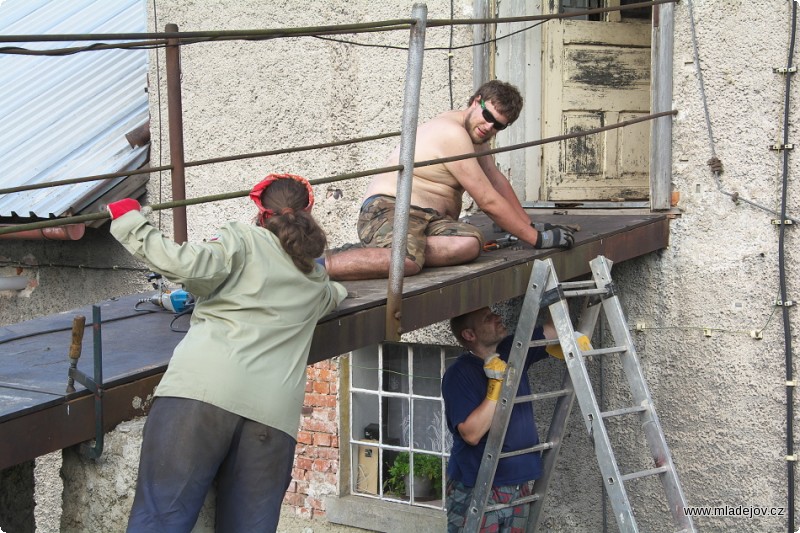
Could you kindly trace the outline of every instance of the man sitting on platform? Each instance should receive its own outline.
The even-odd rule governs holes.
[[[483,246],[482,234],[475,226],[458,221],[464,191],[468,192],[480,208],[499,226],[535,248],[570,248],[575,238],[569,229],[547,224],[533,224],[521,205],[506,177],[497,169],[491,154],[487,154],[489,141],[518,118],[523,104],[522,96],[514,86],[494,79],[482,85],[470,99],[466,109],[448,111],[419,126],[416,139],[415,160],[422,161],[475,153],[477,157],[416,168],[413,172],[406,256],[404,270],[406,276],[418,274],[424,265],[438,267],[467,263],[479,257]],[[376,175],[367,189],[360,213],[357,227],[361,246],[324,255],[325,266],[331,278],[337,280],[354,280],[387,277],[390,269],[397,177],[396,171]],[[399,146],[387,160],[387,166],[399,165]]]

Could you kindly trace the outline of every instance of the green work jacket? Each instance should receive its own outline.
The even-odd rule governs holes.
[[[298,270],[273,233],[263,228],[238,222],[229,222],[222,226],[215,237],[206,242],[177,244],[167,238],[138,211],[132,211],[111,222],[111,232],[129,251],[171,282],[180,284],[196,298],[189,331],[175,349],[165,375],[156,390],[156,396],[182,397],[203,401],[244,417],[278,429],[296,438],[305,391],[307,358],[314,329],[319,319],[334,309],[346,297],[346,288],[330,280],[325,270],[319,265],[308,275]]]

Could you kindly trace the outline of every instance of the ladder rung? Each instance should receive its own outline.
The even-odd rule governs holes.
[[[631,406],[633,407],[622,408],[615,410],[602,412],[600,417],[605,418],[629,414],[647,411],[647,407],[643,406]]]
[[[564,297],[569,298],[586,296],[597,295],[606,295],[609,291],[604,288],[602,289],[596,289],[576,290],[572,290],[564,291]]]
[[[531,494],[531,495],[519,498],[505,504],[497,504],[487,505],[486,512],[488,512],[503,509],[517,506],[523,504],[528,503],[539,500],[540,496],[536,494]]]
[[[500,459],[536,452],[548,450],[554,448],[554,443],[550,442],[546,442],[531,447],[519,450],[504,452],[499,455]]]
[[[565,396],[569,395],[572,391],[565,389],[557,390],[515,397],[514,402],[515,404],[520,403],[531,402],[545,399],[556,398]]]
[[[655,468],[623,475],[621,477],[622,481],[627,481],[638,478],[648,476],[665,473],[669,471],[669,467],[663,466],[661,467]]]
[[[546,346],[560,344],[558,337],[553,339],[543,339],[530,341],[528,345],[529,348],[536,347]]]
[[[593,280],[585,280],[581,281],[569,281],[560,283],[560,286],[565,290],[577,288],[592,287],[596,287],[596,282]]]
[[[582,352],[584,356],[602,355],[626,352],[629,348],[626,346],[613,346],[613,347],[593,349]]]

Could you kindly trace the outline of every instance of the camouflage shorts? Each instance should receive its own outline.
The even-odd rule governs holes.
[[[407,257],[421,267],[423,266],[427,237],[432,236],[468,236],[477,238],[482,248],[483,238],[481,233],[476,227],[466,223],[456,221],[449,217],[443,216],[433,209],[416,207],[411,205],[409,213],[407,244]],[[395,207],[395,198],[383,195],[375,195],[366,199],[361,208],[357,226],[358,235],[361,242],[366,246],[380,248],[390,248],[392,244]]]
[[[480,529],[480,533],[524,533],[526,530],[529,512],[529,503],[488,512],[484,516]],[[447,484],[446,497],[447,519],[447,533],[462,533],[472,494],[472,489],[457,481],[449,480]],[[520,485],[498,486],[492,487],[488,500],[488,504],[506,504],[516,499],[531,495],[532,481]]]

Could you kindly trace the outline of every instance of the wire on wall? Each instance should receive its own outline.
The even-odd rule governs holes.
[[[793,358],[791,340],[791,328],[786,287],[785,256],[785,231],[789,220],[796,224],[797,220],[787,218],[788,163],[789,125],[790,93],[792,73],[793,55],[795,45],[797,16],[797,1],[792,1],[791,30],[786,73],[783,124],[783,151],[781,204],[780,213],[740,197],[739,193],[731,193],[722,189],[719,177],[722,170],[722,163],[716,156],[707,99],[704,88],[703,71],[700,64],[692,0],[687,2],[695,62],[708,135],[711,158],[709,162],[718,190],[737,202],[741,201],[770,213],[780,216],[779,223],[778,256],[780,299],[783,317],[785,355],[786,419],[787,505],[788,506],[787,529],[788,533],[795,533],[795,500],[794,483],[796,458],[793,447],[793,391],[795,386],[793,376]]]

